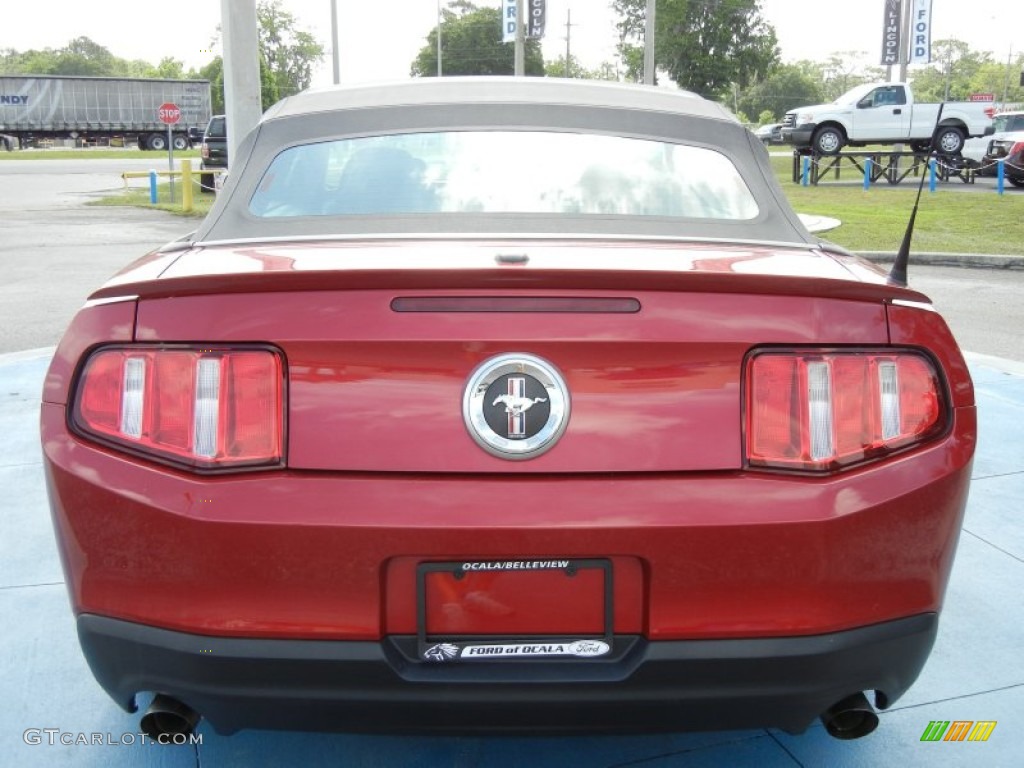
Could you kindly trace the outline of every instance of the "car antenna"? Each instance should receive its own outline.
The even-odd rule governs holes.
[[[915,201],[901,245],[896,255],[889,277],[890,281],[904,287],[908,286],[908,279],[907,272],[909,261],[911,242],[920,200],[928,170],[927,164],[925,170],[921,175],[919,186]],[[929,159],[936,155],[937,151],[934,145],[934,138],[938,132],[944,106],[944,101],[939,106],[931,150],[929,154]]]

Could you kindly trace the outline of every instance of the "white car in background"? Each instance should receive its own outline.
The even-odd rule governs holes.
[[[1009,132],[1024,130],[1024,110],[1002,112],[993,117],[993,133],[985,136],[969,139],[965,143],[961,153],[962,157],[972,166],[980,166],[980,175],[995,175],[995,169],[994,165],[986,163],[984,159],[989,152],[991,143],[996,140],[1004,139]]]
[[[768,123],[757,128],[754,133],[766,146],[772,144],[780,144],[784,143],[782,136],[782,123]]]

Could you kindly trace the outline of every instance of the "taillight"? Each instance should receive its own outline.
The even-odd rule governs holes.
[[[90,356],[81,370],[71,416],[72,424],[80,434],[98,438],[153,457],[202,469],[212,469],[282,464],[283,455],[284,389],[281,355],[266,348],[138,347],[101,348]]]
[[[939,377],[930,359],[913,351],[791,351],[759,351],[747,361],[745,397],[746,458],[749,466],[818,471],[832,470],[883,455],[925,441],[945,431],[948,417]]]

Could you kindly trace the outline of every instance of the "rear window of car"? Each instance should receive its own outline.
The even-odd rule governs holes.
[[[257,217],[289,217],[442,213],[503,213],[640,216],[748,220],[758,216],[758,206],[735,166],[727,156],[709,148],[649,140],[596,134],[496,130],[423,133],[351,138],[292,147],[278,154],[264,174],[248,208]]]
[[[226,117],[216,117],[211,119],[206,130],[205,134],[207,138],[226,138]]]
[[[993,119],[993,126],[996,133],[1024,130],[1024,113],[1020,114],[1011,114],[995,115]]]

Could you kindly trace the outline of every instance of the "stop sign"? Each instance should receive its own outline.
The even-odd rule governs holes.
[[[169,125],[179,122],[181,115],[181,110],[176,104],[168,102],[162,104],[158,109],[158,116],[160,121]]]

